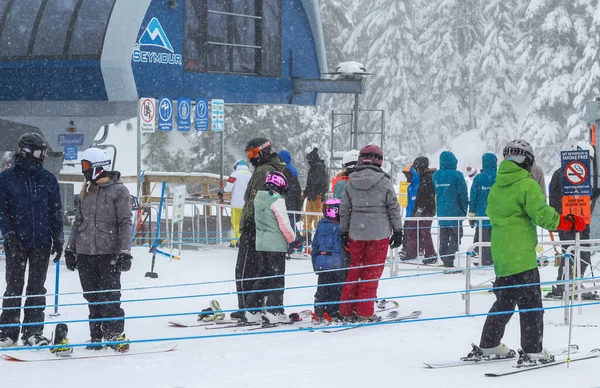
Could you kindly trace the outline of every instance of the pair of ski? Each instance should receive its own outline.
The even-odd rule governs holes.
[[[517,364],[512,366],[503,371],[485,373],[485,376],[492,377],[498,377],[515,374],[538,369],[560,365],[568,363],[600,357],[600,349],[594,349],[586,353],[579,353],[579,347],[576,345],[571,345],[569,353],[569,348],[557,349],[549,352],[556,357],[554,361],[546,363],[528,364],[529,363]],[[466,357],[458,361],[454,361],[442,363],[424,363],[427,368],[435,369],[486,364],[513,361],[519,360],[516,356],[505,358],[487,358],[467,359]],[[567,357],[570,352],[571,356]]]

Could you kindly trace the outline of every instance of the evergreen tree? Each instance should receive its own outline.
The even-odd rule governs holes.
[[[515,90],[513,78],[514,52],[513,44],[514,40],[514,23],[513,14],[516,4],[516,0],[494,0],[485,6],[484,13],[486,21],[485,42],[482,46],[480,63],[482,77],[480,86],[481,90],[479,102],[480,106],[479,112],[480,116],[479,125],[481,129],[482,139],[490,150],[500,153],[503,146],[515,136],[518,122],[515,108],[513,104],[513,97]]]
[[[577,59],[583,57],[583,48],[587,41],[588,30],[586,21],[589,17],[585,5],[586,1],[565,2],[556,0],[532,0],[526,8],[524,18],[520,24],[520,28],[523,35],[517,51],[520,55],[517,62],[522,68],[522,77],[519,83],[519,89],[530,101],[525,120],[521,129],[524,137],[532,143],[537,152],[540,165],[556,166],[558,162],[556,152],[570,142],[568,138],[569,118],[579,114],[573,102],[576,95],[575,86],[581,78],[576,72]],[[576,120],[571,120],[571,128],[576,128]]]

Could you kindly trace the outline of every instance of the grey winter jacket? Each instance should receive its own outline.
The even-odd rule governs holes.
[[[349,232],[349,237],[354,240],[379,240],[390,237],[393,231],[401,230],[402,224],[400,207],[390,177],[379,168],[372,166],[362,166],[349,176],[348,182],[342,196],[340,208],[340,221],[342,233]]]
[[[130,193],[121,181],[119,172],[109,172],[110,181],[99,185],[91,184],[85,198],[79,201],[76,212],[75,220],[73,224],[68,246],[78,254],[92,255],[111,254],[118,254],[121,250],[131,250],[132,230],[132,213]]]

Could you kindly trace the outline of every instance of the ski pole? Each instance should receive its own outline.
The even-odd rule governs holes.
[[[151,268],[150,272],[146,272],[145,277],[158,278],[158,274],[154,272],[154,267],[155,263],[156,253],[158,245],[160,233],[160,227],[164,198],[166,183],[166,181],[163,181],[161,196],[158,212],[157,221],[156,235],[153,247],[153,254],[152,259]]]
[[[570,310],[569,311],[569,326],[568,345],[567,364],[567,368],[569,368],[571,360],[570,356],[571,352],[570,348],[572,341],[572,333],[573,309],[575,290],[575,272],[579,255],[579,251],[580,233],[576,231],[575,238],[575,255],[573,263],[573,270],[571,276],[572,277],[571,281],[572,289]]]

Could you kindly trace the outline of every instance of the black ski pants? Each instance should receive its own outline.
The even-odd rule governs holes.
[[[499,345],[505,333],[505,327],[511,318],[516,305],[521,310],[540,308],[540,310],[528,312],[520,312],[521,348],[526,353],[537,353],[542,351],[543,333],[543,320],[542,299],[539,270],[535,268],[521,273],[505,277],[497,277],[494,283],[494,287],[512,286],[526,284],[532,284],[528,286],[505,288],[493,290],[497,299],[491,308],[488,315],[483,328],[480,345],[483,348],[491,348]],[[512,311],[506,314],[493,314],[493,313]]]
[[[493,263],[491,251],[491,247],[479,247],[475,249],[477,249],[480,257],[480,265],[493,265]],[[491,236],[492,228],[481,228],[482,233],[481,234],[481,239],[479,234],[480,228],[476,227],[475,229],[474,242],[491,242]]]
[[[81,286],[84,293],[84,298],[89,302],[88,306],[89,310],[89,319],[122,318],[126,315],[120,304],[121,290],[121,273],[115,270],[115,263],[116,255],[87,255],[77,254],[77,265]],[[108,340],[124,332],[124,319],[117,319],[111,320],[89,322],[91,340],[96,341],[100,341],[103,337]],[[112,290],[107,292],[96,292],[96,291]]]
[[[314,311],[320,318],[326,311],[331,317],[335,317],[339,316],[339,303],[322,305],[316,305],[317,303],[330,302],[340,302],[343,287],[348,270],[346,269],[336,271],[324,272],[318,274],[318,286],[314,298]]]
[[[2,305],[3,309],[0,315],[0,324],[20,324],[21,306],[21,298],[25,282],[26,267],[28,270],[27,286],[25,292],[27,296],[25,304],[23,323],[41,323],[38,325],[22,326],[22,338],[26,338],[34,334],[42,334],[44,328],[46,297],[45,283],[49,264],[50,247],[37,249],[24,249],[13,252],[5,244],[6,266],[6,288]],[[17,343],[20,329],[19,325],[12,327],[1,327],[0,331]],[[31,306],[42,306],[34,308],[27,308]]]
[[[444,227],[446,226],[440,228],[439,243],[439,253],[445,267],[454,267],[455,254],[459,249],[461,239],[463,234],[463,229],[461,224],[459,227],[454,226],[450,227]]]
[[[239,309],[260,308],[271,306],[282,306],[285,283],[285,269],[286,263],[285,256],[286,252],[272,252],[256,251],[255,246],[255,233],[253,228],[249,227],[244,227],[240,240],[236,268],[236,288],[238,292],[238,305]],[[282,307],[268,308],[271,313],[283,313],[284,309]],[[262,291],[260,290],[281,289],[277,291]]]
[[[560,265],[558,269],[558,275],[557,280],[562,280],[566,278],[570,279],[572,277],[570,275],[572,271],[573,267],[573,260],[575,260],[574,256],[569,261],[569,275],[563,274],[563,269],[565,257],[563,256],[560,261]],[[581,262],[581,266],[580,271],[582,277],[583,277],[587,268],[591,262],[591,253],[589,252],[580,251]],[[574,231],[558,231],[558,234],[561,241],[571,240],[575,240],[576,232]],[[588,224],[584,230],[585,231],[580,232],[580,240],[589,240],[590,236],[590,229]],[[568,245],[563,245],[562,248],[563,253],[567,253]],[[571,255],[574,255],[574,251],[570,251]],[[590,246],[586,244],[582,244],[582,246]]]

